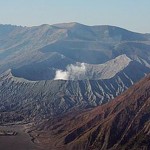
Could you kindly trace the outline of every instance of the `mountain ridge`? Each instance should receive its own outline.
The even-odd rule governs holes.
[[[54,120],[45,121],[40,125],[37,124],[37,127],[39,136],[36,137],[38,141],[42,144],[44,143],[55,149],[66,149],[64,150],[74,149],[78,150],[82,149],[88,150],[92,149],[96,150],[98,149],[105,150],[110,149],[108,150],[124,149],[122,150],[133,149],[149,149],[150,145],[149,144],[150,138],[149,127],[150,113],[149,109],[150,103],[150,74],[143,79],[139,82],[134,85],[122,94],[116,98],[112,101],[102,106],[98,106],[92,110],[85,111],[78,113],[75,111],[70,112],[67,114],[54,119]],[[48,138],[45,143],[44,139],[45,135]],[[59,142],[56,140],[59,139]]]
[[[123,40],[133,41],[140,40],[144,42],[149,41],[149,37],[146,38],[144,37],[148,35],[131,32],[117,27],[109,26],[98,26],[94,27],[86,26],[80,24],[73,24],[72,29],[55,28],[53,25],[44,25],[33,27],[25,27],[6,25],[1,25],[0,34],[0,56],[1,60],[0,61],[0,72],[6,71],[7,69],[14,68],[38,61],[44,57],[51,57],[51,53],[44,53],[41,49],[49,45],[52,46],[57,44],[59,50],[62,50],[64,43],[65,45],[65,55],[68,56],[66,53],[69,53],[70,48],[75,48],[82,56],[86,51],[80,51],[80,47],[77,46],[81,45],[88,45],[87,50],[91,48],[93,51],[92,53],[88,52],[87,54],[92,56],[90,63],[97,63],[96,61],[101,60],[99,63],[103,63],[111,58],[112,58],[110,49],[113,49],[114,45],[119,44]],[[85,58],[80,58],[82,62],[86,61]],[[101,53],[93,50],[96,49],[101,50]],[[76,41],[86,41],[82,44],[82,42],[77,43]],[[83,26],[82,28],[78,30],[78,26]],[[102,55],[104,60],[102,61],[100,55]],[[67,40],[72,40],[72,43],[71,43]],[[102,42],[100,43],[94,43],[95,42]],[[66,46],[70,45],[70,47],[66,47]],[[73,54],[77,57],[77,54]],[[97,59],[95,56],[99,56]],[[96,59],[94,62],[94,56]],[[3,30],[2,26],[5,28]],[[72,54],[74,52],[71,50]],[[77,25],[77,29],[76,30],[76,25]],[[91,43],[87,43],[91,41]],[[70,53],[69,55],[70,58]]]
[[[50,117],[64,113],[73,109],[84,109],[103,104],[109,101],[120,94],[125,90],[138,81],[150,72],[150,42],[148,34],[144,34],[134,33],[120,28],[107,26],[91,27],[80,24],[73,23],[68,25],[64,24],[52,26],[46,25],[28,28],[19,27],[3,26],[5,28],[0,27],[0,94],[1,112],[6,111],[3,118],[6,118],[6,113],[10,118],[9,111],[22,114],[22,118],[35,118],[40,119],[43,117]],[[88,64],[87,68],[89,68],[86,73],[82,78],[76,77],[77,78],[71,77],[72,81],[54,81],[57,72],[69,77],[66,71],[72,71],[72,74],[79,72],[79,70],[84,74],[85,68],[84,64]],[[115,62],[114,58],[125,56],[127,57],[122,65],[122,58],[115,66]],[[12,76],[8,73],[1,75],[7,70],[11,70]],[[31,80],[37,82],[29,82],[20,78]],[[109,61],[110,61],[109,65],[102,66]],[[65,25],[67,29],[63,29]],[[119,64],[120,68],[116,66]],[[63,26],[58,28],[57,26]],[[78,67],[77,63],[80,64]]]
[[[48,24],[43,24],[31,26],[26,26],[11,24],[0,24],[0,26],[6,26],[15,27],[30,28],[38,27],[43,26],[50,26],[48,27],[53,26],[55,27],[56,25],[56,27],[59,26],[61,27],[62,25],[62,27],[67,25],[68,26],[72,26],[70,27],[77,25],[85,26],[90,27],[101,27],[99,26],[106,27],[113,27],[123,29],[127,31],[138,33],[143,34],[150,34],[149,32],[145,33],[141,33],[137,31],[129,30],[131,29],[126,29],[123,27],[121,27],[113,25],[90,25],[84,24],[77,22],[68,22],[64,23],[60,23]]]
[[[47,144],[49,143],[52,149],[59,148],[61,149],[65,147],[73,149],[100,149],[104,150],[117,147],[119,149],[122,144],[124,149],[140,147],[140,142],[147,142],[149,139],[149,111],[149,99],[145,99],[149,97],[149,76],[133,86],[132,85],[150,73],[150,35],[132,32],[121,28],[110,26],[88,26],[76,23],[70,23],[68,24],[44,25],[32,27],[22,27],[7,25],[0,25],[0,125],[11,124],[24,124],[37,125],[33,127],[30,136],[34,134],[32,141]],[[132,86],[133,87],[119,97],[114,100],[113,99]],[[39,129],[34,133],[34,129]],[[134,141],[138,140],[137,145]],[[37,124],[43,122],[46,124]],[[43,131],[41,135],[39,130]],[[59,140],[57,143],[56,136]],[[66,124],[69,121],[70,125]],[[47,130],[45,135],[44,130]]]

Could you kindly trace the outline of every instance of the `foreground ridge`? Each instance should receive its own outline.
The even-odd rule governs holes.
[[[136,150],[144,149],[148,150],[150,147],[150,87],[150,75],[149,75],[130,88],[125,92],[121,95],[116,98],[112,101],[102,106],[100,106],[92,110],[83,112],[81,113],[71,112],[66,115],[53,120],[46,121],[37,128],[47,131],[40,134],[42,135],[36,138],[44,143],[43,136],[49,137],[49,140],[46,140],[50,147],[54,149],[64,149],[89,150],[93,149],[97,150],[98,149],[105,150],[109,149],[112,150],[121,149],[125,150],[130,149],[138,149]]]

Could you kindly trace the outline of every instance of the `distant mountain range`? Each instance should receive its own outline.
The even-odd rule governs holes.
[[[53,75],[53,69],[65,69],[67,65],[72,64],[78,62],[90,64],[100,64],[115,58],[120,55],[125,54],[130,58],[144,64],[149,64],[149,54],[150,34],[141,34],[132,32],[127,30],[112,26],[86,26],[81,24],[75,23],[67,23],[69,24],[45,25],[38,26],[32,27],[25,27],[6,25],[0,25],[0,72],[6,71],[8,69],[21,69],[32,74],[34,74],[35,78],[29,77],[33,80],[36,80],[36,76],[41,76],[39,72],[44,74],[45,71],[48,71]],[[54,77],[51,75],[49,78]],[[34,67],[34,70],[30,69]],[[46,77],[43,79],[47,79]]]
[[[35,138],[35,143],[37,140],[40,145],[44,145],[49,148],[55,150],[117,150],[145,150],[150,150],[150,75],[149,75],[143,79],[130,88],[125,92],[116,98],[112,101],[102,106],[99,106],[94,109],[82,112],[72,111],[65,115],[62,115],[56,118],[51,120],[47,120],[40,124],[37,123],[35,128],[33,128],[32,134]]]
[[[0,102],[1,122],[11,122],[19,120],[27,121],[34,118],[39,119],[50,118],[74,109],[80,110],[94,107],[105,103],[119,95],[125,90],[145,76],[150,72],[150,34],[142,34],[129,31],[118,27],[110,26],[88,26],[77,23],[68,23],[66,24],[44,25],[32,27],[26,27],[7,25],[0,25]]]

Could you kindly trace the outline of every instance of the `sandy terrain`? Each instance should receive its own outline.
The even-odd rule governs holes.
[[[14,126],[16,125],[12,125],[10,126],[0,126],[0,130],[11,131],[9,130],[14,131],[18,132],[16,136],[0,136],[0,150],[44,150],[40,148],[31,141],[32,138],[31,138],[29,134],[24,132],[25,127],[20,125]]]

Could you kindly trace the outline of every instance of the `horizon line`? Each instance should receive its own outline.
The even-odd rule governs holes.
[[[0,23],[0,25],[11,26],[21,27],[26,28],[24,27],[30,28],[35,27],[39,27],[44,25],[53,26],[64,24],[74,24],[72,23],[77,24],[78,24],[89,27],[105,26],[115,27],[126,30],[131,32],[143,34],[150,34],[150,32],[146,32],[134,31],[132,29],[128,29],[124,27],[119,26],[110,24],[98,24],[92,25],[76,22],[61,22],[57,23],[50,24],[46,23],[41,24],[37,25],[39,24],[35,25],[23,25],[17,24],[5,23],[7,24],[3,23]]]

